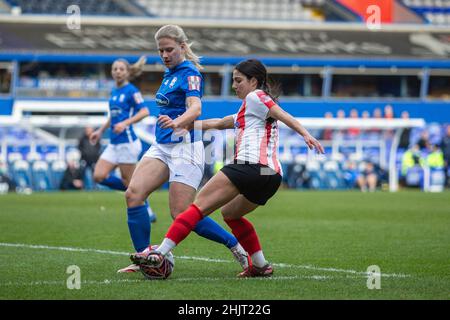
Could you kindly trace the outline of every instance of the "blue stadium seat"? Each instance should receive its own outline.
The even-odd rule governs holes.
[[[406,185],[412,187],[422,187],[423,185],[423,178],[424,172],[421,166],[417,165],[407,170],[406,177],[405,176],[406,181]]]
[[[306,168],[309,179],[309,188],[312,189],[323,189],[324,187],[325,174],[324,173],[321,169],[320,163],[317,161],[311,161],[306,164]]]
[[[23,155],[21,153],[17,152],[9,152],[7,158],[8,165],[12,166],[15,162],[19,160],[23,160]]]
[[[445,183],[445,170],[442,168],[434,168],[430,170],[430,186],[432,187],[436,186],[437,187],[444,187]]]
[[[47,191],[52,189],[52,186],[49,175],[49,168],[47,163],[43,161],[40,160],[36,161],[32,164],[32,181],[33,189],[37,191]]]
[[[35,163],[34,162],[42,160],[42,155],[36,152],[31,152],[26,155],[26,160],[31,164]]]
[[[59,189],[61,181],[64,175],[67,166],[65,162],[61,160],[57,160],[57,161],[52,162],[49,169],[50,169],[50,177],[52,188],[52,189],[56,190]]]
[[[323,169],[325,173],[325,184],[326,188],[331,189],[337,189],[343,187],[343,182],[341,178],[340,173],[339,166],[337,162],[332,160],[328,160],[330,161],[326,161],[323,165]]]
[[[32,188],[32,182],[30,172],[30,167],[27,161],[23,160],[18,160],[13,163],[12,168],[13,174],[13,178],[16,183],[18,188],[21,189]]]

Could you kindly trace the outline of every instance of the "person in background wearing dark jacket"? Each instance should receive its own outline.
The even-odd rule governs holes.
[[[82,190],[84,186],[82,178],[82,170],[78,162],[73,160],[68,160],[67,165],[67,167],[61,182],[60,186],[60,190]]]
[[[84,133],[79,140],[78,148],[81,153],[81,163],[82,177],[92,177],[94,171],[95,165],[99,157],[100,153],[101,145],[99,140],[94,144],[92,144],[89,138],[94,131],[93,127],[85,127]]]

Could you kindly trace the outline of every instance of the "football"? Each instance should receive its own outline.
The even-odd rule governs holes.
[[[172,252],[169,252],[165,257],[162,263],[159,267],[155,267],[143,265],[140,265],[140,271],[147,279],[152,280],[162,280],[166,279],[170,276],[173,271],[175,262]],[[158,245],[151,245],[151,250],[156,250],[158,247]]]

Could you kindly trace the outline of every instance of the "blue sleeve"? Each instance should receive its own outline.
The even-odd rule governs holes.
[[[201,74],[197,71],[195,70],[190,70],[185,73],[183,77],[183,81],[181,85],[181,89],[185,92],[187,98],[188,97],[193,96],[201,98],[203,94],[203,78]]]
[[[138,89],[134,87],[130,92],[130,103],[132,107],[133,105],[135,109],[135,113],[137,113],[141,109],[146,107],[144,100],[142,96],[142,95]]]

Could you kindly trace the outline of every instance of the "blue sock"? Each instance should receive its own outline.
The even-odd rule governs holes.
[[[209,217],[205,217],[198,223],[193,231],[199,235],[207,239],[223,244],[229,248],[231,248],[237,245],[238,241],[235,236],[230,233],[224,229],[217,223]]]
[[[99,183],[112,189],[123,191],[124,191],[128,188],[123,184],[122,180],[113,174],[110,174],[107,178],[100,182]]]
[[[146,205],[136,206],[138,207],[127,208],[128,222],[129,231],[130,233],[134,248],[135,248],[136,252],[141,252],[149,246],[150,241],[150,237],[151,227],[149,216]]]

